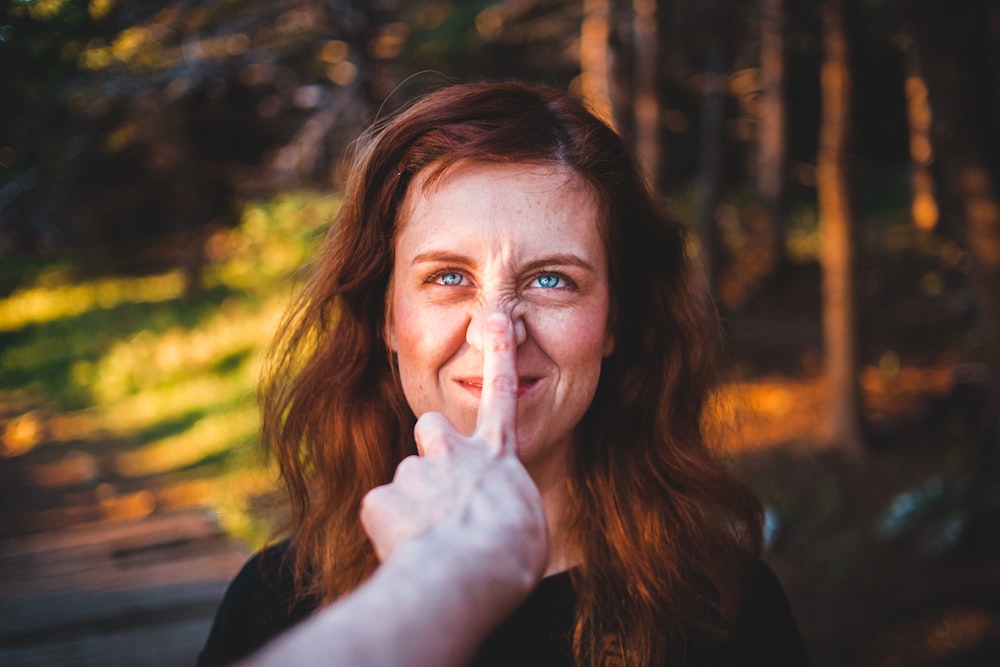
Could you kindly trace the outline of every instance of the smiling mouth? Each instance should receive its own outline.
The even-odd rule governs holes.
[[[518,383],[518,396],[522,395],[538,383],[540,379],[539,377],[521,377]],[[482,382],[474,380],[458,380],[459,384],[477,394],[481,394],[482,388]]]

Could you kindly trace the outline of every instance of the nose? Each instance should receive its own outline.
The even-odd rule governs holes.
[[[489,315],[495,312],[504,312],[513,322],[517,347],[520,347],[526,339],[527,333],[522,310],[518,305],[508,306],[487,305],[477,309],[473,312],[467,328],[466,339],[470,347],[482,353],[483,347],[485,322]]]

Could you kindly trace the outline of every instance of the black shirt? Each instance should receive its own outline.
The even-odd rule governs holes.
[[[319,604],[310,600],[290,605],[294,583],[290,567],[286,559],[287,543],[281,543],[259,553],[250,559],[228,588],[217,614],[206,644],[198,659],[198,667],[210,667],[229,664],[247,656],[276,636],[311,614]],[[674,659],[669,663],[691,667],[734,667],[741,666],[796,667],[809,665],[804,644],[784,592],[772,571],[759,561],[753,572],[753,582],[737,627],[730,640],[710,642],[690,642],[682,659]],[[568,571],[543,579],[525,602],[484,642],[473,664],[477,667],[572,667],[571,637],[576,597]]]

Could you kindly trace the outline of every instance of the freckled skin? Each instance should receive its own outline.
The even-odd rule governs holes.
[[[609,295],[605,249],[599,233],[599,211],[592,194],[571,170],[552,165],[508,165],[466,162],[456,166],[428,188],[419,174],[411,186],[395,248],[395,260],[388,304],[386,340],[396,354],[403,391],[416,416],[431,411],[444,413],[464,435],[475,428],[482,375],[483,324],[491,312],[504,312],[512,319],[516,330],[519,397],[517,416],[518,455],[540,488],[565,482],[567,454],[572,446],[573,430],[594,397],[602,359],[613,351],[613,341],[608,329]]]

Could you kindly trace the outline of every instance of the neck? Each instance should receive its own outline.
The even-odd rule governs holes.
[[[582,563],[582,555],[566,531],[566,517],[570,502],[568,481],[570,465],[570,453],[573,449],[572,441],[548,447],[545,455],[536,457],[524,464],[539,491],[548,528],[549,548],[548,561],[544,576],[548,576],[567,570]]]
[[[546,484],[539,484],[540,479],[535,481],[539,488],[548,529],[549,547],[548,561],[544,576],[555,574],[566,570],[580,563],[581,558],[577,549],[573,547],[565,532],[565,514],[568,503],[568,489],[565,477],[557,482]]]

